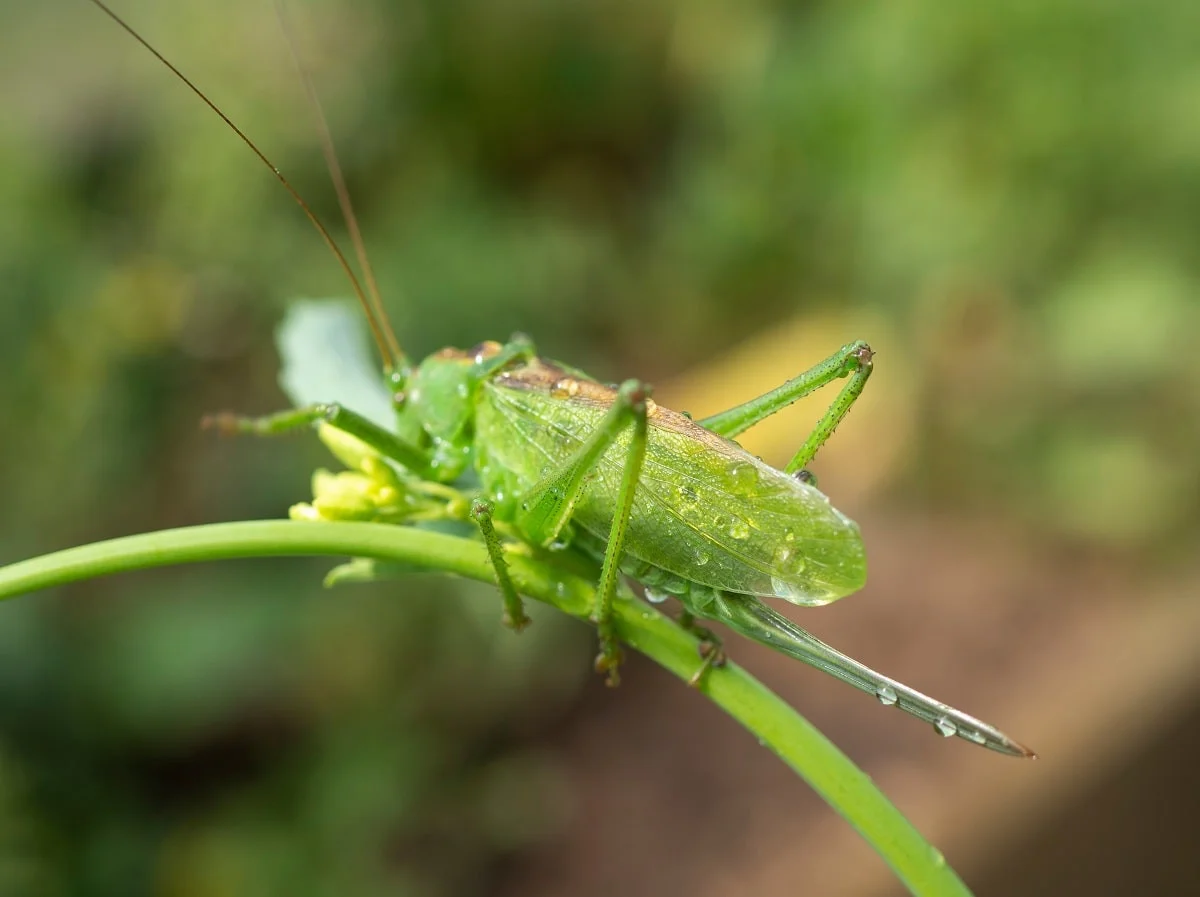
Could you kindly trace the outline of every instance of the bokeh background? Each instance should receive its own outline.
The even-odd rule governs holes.
[[[861,763],[981,894],[1182,894],[1197,883],[1200,464],[1200,113],[1200,6],[1186,0],[1044,0],[996,4],[634,0],[296,0],[301,48],[320,86],[396,328],[412,354],[529,331],[544,351],[607,378],[647,377],[670,406],[708,414],[774,385],[858,336],[880,353],[868,394],[813,467],[836,503],[862,522],[872,564],[869,588],[849,601],[795,618],[852,655],[1000,725],[1043,755],[1023,764],[947,741],[815,672],[739,642],[730,648]],[[806,787],[698,695],[636,658],[615,694],[589,674],[592,632],[546,612],[519,639],[501,629],[492,593],[431,576],[380,588],[320,589],[324,564],[292,560],[155,571],[22,598],[0,606],[0,893],[7,895],[309,895],[894,894],[888,871]],[[0,563],[104,537],[167,526],[282,515],[325,458],[316,440],[223,441],[197,430],[204,411],[280,408],[272,330],[292,297],[345,295],[337,268],[285,194],[232,136],[145,53],[86,2],[0,5]],[[251,133],[327,220],[338,219],[311,119],[270,2],[120,0],[119,9]],[[819,411],[819,400],[781,416],[746,441],[770,460],[785,460]]]

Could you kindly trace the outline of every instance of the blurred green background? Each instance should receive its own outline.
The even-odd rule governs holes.
[[[1186,576],[1200,530],[1200,253],[1200,6],[1180,0],[1128,4],[1066,0],[998,4],[579,0],[297,0],[292,4],[398,333],[411,354],[529,331],[543,351],[609,379],[637,374],[701,409],[711,381],[728,387],[727,404],[754,393],[753,360],[770,386],[856,336],[880,350],[873,397],[830,449],[827,491],[853,514],[985,521],[1071,565],[1095,556],[1190,602]],[[18,600],[0,608],[0,893],[19,895],[458,895],[521,891],[525,851],[554,849],[564,828],[588,825],[570,753],[556,736],[612,705],[588,676],[592,633],[547,613],[518,640],[498,628],[499,604],[483,591],[432,577],[388,589],[320,590],[321,564],[290,561],[147,573]],[[86,2],[0,1],[0,563],[97,538],[172,525],[282,515],[325,458],[316,440],[220,441],[197,430],[204,411],[278,409],[272,330],[290,297],[346,294],[336,266],[280,187],[185,89]],[[270,3],[120,1],[117,8],[251,133],[327,221],[338,220],[310,114]],[[885,741],[899,722],[887,717],[873,734]]]

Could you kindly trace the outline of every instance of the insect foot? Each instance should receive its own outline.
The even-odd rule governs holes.
[[[863,343],[855,349],[853,355],[861,367],[867,367],[871,366],[875,353],[868,344]]]
[[[201,420],[200,425],[202,430],[214,430],[224,436],[236,435],[242,431],[242,418],[231,412],[221,412],[205,415]]]
[[[697,652],[702,660],[701,665],[688,681],[688,685],[694,688],[699,686],[710,669],[723,667],[727,661],[727,656],[723,649],[723,643],[712,631],[695,623],[695,618],[690,612],[686,611],[680,615],[678,622],[681,627],[698,638]]]
[[[604,627],[601,627],[601,650],[594,662],[594,668],[597,673],[606,675],[605,684],[612,689],[620,685],[619,667],[624,660],[623,652],[611,634],[605,634]]]

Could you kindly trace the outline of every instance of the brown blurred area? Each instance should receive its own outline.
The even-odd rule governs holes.
[[[304,52],[323,96],[397,331],[412,354],[529,331],[543,352],[606,378],[648,377],[661,403],[703,416],[774,386],[856,337],[878,352],[868,392],[813,465],[824,491],[864,528],[871,574],[861,595],[792,617],[826,641],[892,676],[999,726],[1040,753],[1027,764],[949,740],[812,670],[731,637],[727,648],[856,760],[980,894],[1182,895],[1196,889],[1200,641],[1200,364],[1191,344],[1200,327],[1200,147],[1196,4],[1165,0],[1130,6],[1058,0],[982,9],[911,0],[885,4],[628,2],[624,0],[326,0],[293,4]],[[589,675],[593,633],[546,612],[519,639],[500,629],[492,591],[441,579],[322,591],[322,565],[297,561],[188,568],[89,583],[0,605],[0,895],[167,895],[776,894],[885,895],[899,892],[885,865],[803,783],[700,696],[636,657],[614,693]],[[336,266],[272,179],[186,90],[87,4],[0,3],[0,563],[94,539],[176,525],[282,515],[326,459],[316,440],[216,441],[197,430],[205,411],[280,408],[272,332],[290,298],[345,294]],[[247,129],[327,220],[338,219],[315,132],[270,4],[120,2],[117,8]],[[783,463],[831,397],[817,394],[746,435],[747,447]]]

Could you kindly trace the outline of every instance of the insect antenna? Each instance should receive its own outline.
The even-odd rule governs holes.
[[[182,82],[227,125],[271,172],[297,203],[334,255],[349,280],[356,295],[365,312],[369,326],[386,368],[390,372],[403,362],[403,355],[393,351],[395,339],[385,321],[382,325],[347,259],[328,230],[308,204],[282,173],[249,136],[238,127],[208,96],[129,24],[101,0],[90,1],[147,50]]]
[[[368,296],[388,347],[394,366],[404,368],[406,358],[397,340],[382,302],[380,291],[369,258],[335,146],[331,130],[312,78],[300,55],[294,31],[283,0],[275,0],[275,9],[287,45],[304,87],[318,127],[324,157],[364,278]]]

